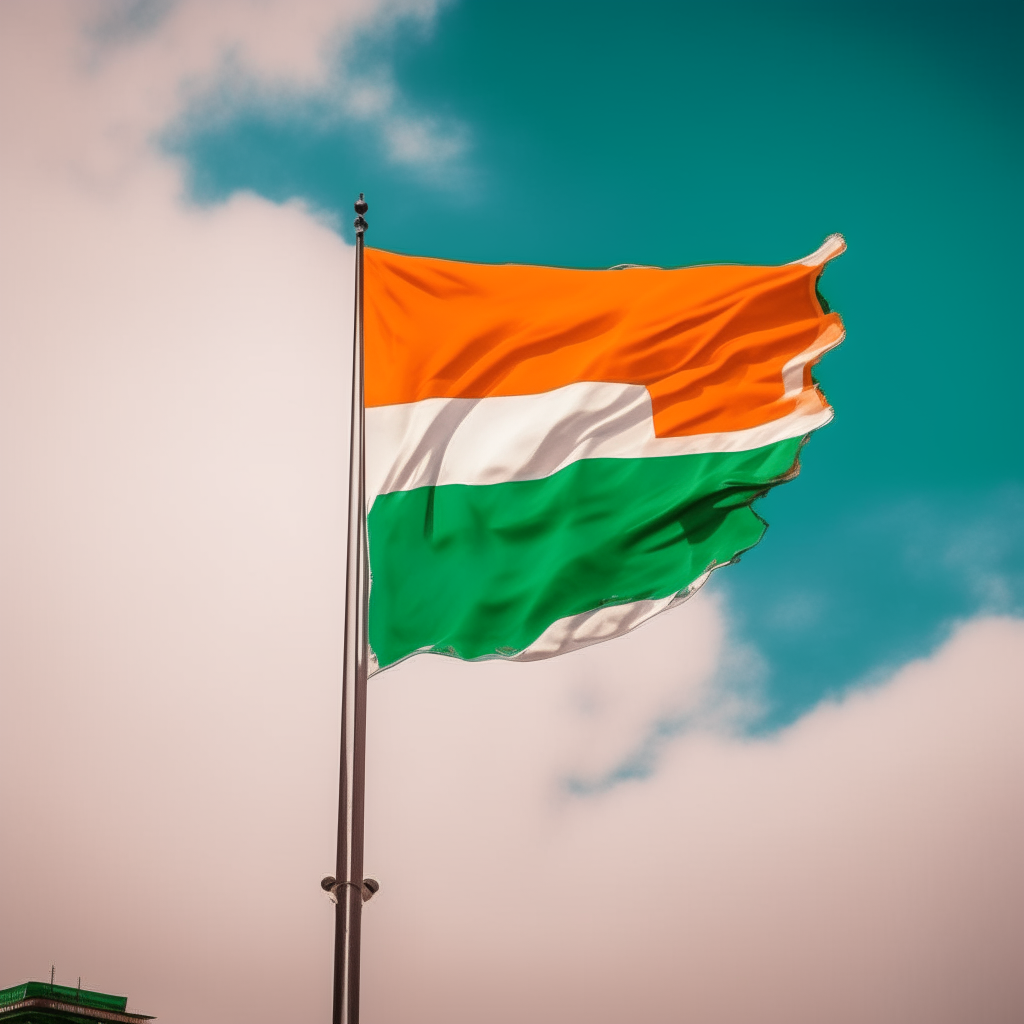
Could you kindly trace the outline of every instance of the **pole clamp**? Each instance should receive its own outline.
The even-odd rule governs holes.
[[[380,886],[378,881],[372,878],[366,878],[360,883],[351,880],[339,881],[332,876],[326,876],[321,881],[321,888],[326,892],[333,903],[339,904],[339,890],[347,885],[354,888],[360,893],[363,903],[369,901],[379,890]]]

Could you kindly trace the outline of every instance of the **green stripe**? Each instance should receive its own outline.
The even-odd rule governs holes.
[[[369,607],[369,640],[382,668],[419,650],[429,649],[467,659],[514,654],[528,646],[555,620],[599,607],[668,596],[684,589],[711,566],[727,563],[760,540],[766,524],[748,507],[755,498],[790,474],[803,438],[795,438],[749,452],[635,459],[595,459],[578,461],[546,479],[481,486],[445,485],[377,496],[368,518],[372,582]]]

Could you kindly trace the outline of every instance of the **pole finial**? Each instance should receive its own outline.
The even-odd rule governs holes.
[[[368,205],[364,198],[364,194],[361,192],[358,199],[354,204],[355,211],[358,215],[354,222],[354,225],[357,235],[361,235],[367,230],[368,225],[363,216],[368,211]]]

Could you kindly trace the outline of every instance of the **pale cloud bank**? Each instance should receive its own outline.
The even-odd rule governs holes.
[[[439,4],[436,0],[222,0],[177,0],[170,2],[79,0],[9,0],[0,7],[0,34],[3,50],[0,79],[5,178],[15,173],[71,175],[97,190],[129,187],[141,174],[171,171],[154,151],[154,140],[184,114],[224,119],[244,104],[308,104],[320,118],[352,118],[379,133],[385,153],[394,161],[435,174],[464,153],[469,138],[464,126],[413,110],[413,104],[400,93],[386,65],[354,73],[341,57],[357,34],[412,20],[428,31]]]
[[[751,741],[700,731],[672,744],[651,779],[618,787],[600,798],[566,799],[555,788],[587,726],[573,709],[574,671],[626,689],[644,685],[647,666],[682,665],[695,638],[721,630],[708,601],[675,612],[606,650],[633,660],[632,675],[598,656],[532,678],[511,678],[518,666],[460,669],[420,659],[379,678],[372,693],[369,864],[385,882],[379,902],[367,908],[367,1016],[379,1021],[702,1022],[709,1024],[894,1021],[925,1024],[1017,1021],[1024,1009],[1024,982],[1017,967],[1024,940],[1024,757],[1024,623],[1010,619],[982,619],[965,626],[934,657],[908,665],[882,686],[821,707],[775,738]],[[628,714],[618,739],[630,738]]]
[[[333,865],[352,250],[300,208],[243,196],[206,213],[182,206],[176,171],[147,142],[232,47],[251,74],[318,88],[323,46],[366,18],[428,8],[240,3],[177,3],[99,43],[81,29],[113,6],[8,3],[0,6],[3,125],[0,254],[0,671],[5,732],[0,751],[0,985],[46,974],[120,992],[168,1024],[327,1018],[333,917],[317,882]],[[735,728],[751,710],[723,681],[731,661],[757,657],[732,645],[726,609],[707,593],[624,639],[545,664],[472,666],[419,657],[375,678],[371,692],[368,865],[384,886],[366,912],[366,1019],[382,1022],[585,1021],[1008,1023],[1024,1013],[1018,958],[1024,934],[1021,713],[1024,625],[1008,618],[969,622],[932,658],[906,667],[881,686],[819,709],[771,740],[740,740]],[[626,771],[659,723],[687,724],[633,780]]]

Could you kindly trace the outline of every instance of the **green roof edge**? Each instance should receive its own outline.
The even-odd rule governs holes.
[[[68,986],[30,981],[15,986],[0,990],[0,1007],[31,998],[50,998],[85,1007],[121,1013],[126,1011],[127,997],[107,994]]]

